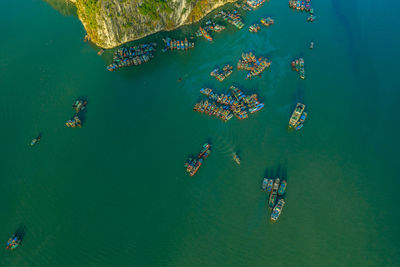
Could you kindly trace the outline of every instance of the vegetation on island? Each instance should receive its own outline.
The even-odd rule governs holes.
[[[76,4],[78,11],[78,15],[81,19],[86,25],[86,29],[89,36],[91,37],[92,41],[96,43],[98,40],[97,28],[98,28],[97,18],[97,14],[99,14],[100,8],[100,1],[98,0],[76,0]]]
[[[148,16],[154,21],[159,21],[160,19],[160,14],[159,16],[160,11],[167,12],[165,13],[169,14],[173,11],[171,7],[169,5],[168,0],[144,0],[144,1],[139,7],[139,12],[143,15]]]

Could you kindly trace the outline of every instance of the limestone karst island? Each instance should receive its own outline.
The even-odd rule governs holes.
[[[0,266],[72,267],[77,266],[204,267],[311,266],[400,266],[400,211],[398,203],[399,173],[397,169],[400,125],[396,120],[400,93],[397,79],[400,39],[397,10],[400,2],[330,0],[34,0],[30,1],[6,1],[2,3],[0,55],[0,122],[1,126],[0,235],[5,249],[0,250]]]

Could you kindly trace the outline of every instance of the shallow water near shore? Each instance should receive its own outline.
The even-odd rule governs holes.
[[[5,241],[21,225],[26,227],[23,243],[15,252],[0,250],[0,266],[332,266],[400,266],[400,214],[398,206],[399,173],[396,169],[399,127],[396,104],[400,98],[395,73],[399,56],[399,34],[393,11],[399,4],[377,8],[372,1],[349,1],[312,2],[318,19],[313,23],[306,23],[307,14],[290,10],[286,1],[272,0],[244,17],[245,27],[240,31],[229,24],[224,32],[214,34],[214,43],[198,38],[195,49],[185,52],[169,51],[162,54],[160,38],[167,36],[183,38],[199,25],[183,27],[173,32],[152,35],[144,40],[159,42],[156,57],[147,64],[111,72],[105,70],[113,52],[107,51],[100,58],[94,46],[81,41],[85,33],[81,23],[73,16],[63,16],[43,1],[35,0],[24,4],[23,10],[14,2],[3,3],[9,11],[1,17],[3,37],[0,47],[0,79],[2,95],[0,102],[1,143],[0,218],[0,239]],[[233,83],[246,92],[257,92],[265,105],[264,109],[243,121],[233,119],[227,123],[191,111],[200,96],[199,89],[206,86],[225,93]],[[245,71],[236,71],[221,84],[209,75],[213,68],[229,63],[235,66],[243,51],[251,51],[272,61],[272,66],[259,77],[245,81]],[[266,208],[266,195],[260,191],[261,180],[266,175],[278,175],[287,179],[286,205],[278,222],[271,225]],[[213,152],[193,178],[186,174],[183,165],[189,155],[198,152],[205,140],[211,140]],[[69,129],[63,124],[73,116],[72,103],[79,96],[87,96],[89,100],[83,129]],[[309,116],[301,131],[288,133],[287,126],[290,115],[298,100],[306,103]],[[255,34],[247,31],[249,25],[255,23],[263,16],[273,16],[276,24]],[[306,78],[303,82],[290,68],[290,60],[301,56],[305,59]],[[28,147],[28,143],[40,132],[43,136],[39,146]],[[237,150],[243,161],[239,168],[230,155]],[[312,40],[316,43],[313,51],[307,47]]]

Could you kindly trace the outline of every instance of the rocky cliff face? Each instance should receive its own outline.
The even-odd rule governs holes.
[[[78,16],[82,22],[91,40],[97,45],[104,48],[111,48],[119,45],[123,43],[138,39],[162,30],[170,30],[186,24],[192,23],[199,20],[212,10],[225,4],[237,0],[68,0],[76,5]]]

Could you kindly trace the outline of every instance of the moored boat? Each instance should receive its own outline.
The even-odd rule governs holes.
[[[241,161],[240,163],[240,159],[237,154],[238,153],[233,153],[233,158],[235,162],[239,165],[240,165]]]
[[[266,190],[269,194],[272,190],[273,184],[274,183],[274,179],[268,179],[267,184],[267,188]]]
[[[289,121],[289,128],[295,128],[297,126],[302,114],[304,111],[306,107],[307,106],[301,103],[297,103],[295,110],[293,112],[291,117]]]
[[[41,138],[41,134],[39,134],[36,138],[32,139],[32,140],[29,145],[32,146],[34,146],[40,142]]]
[[[190,176],[194,176],[195,175],[205,159],[209,156],[211,152],[210,147],[211,149],[211,145],[209,143],[205,143],[202,148],[200,152],[198,154],[196,158],[189,158],[184,165],[186,169]]]
[[[280,179],[278,178],[276,178],[273,185],[268,204],[269,208],[272,209],[275,205],[277,197],[277,195],[280,183]]]
[[[204,37],[209,41],[213,41],[212,37],[210,36],[208,32],[201,27],[199,27],[200,30],[203,36]]]
[[[273,24],[274,24],[274,20],[270,17],[266,17],[268,18],[262,18],[260,21],[263,25],[267,27]]]
[[[13,250],[17,248],[20,244],[22,240],[21,238],[14,234],[11,238],[10,237],[6,244],[6,249],[9,250]]]
[[[81,99],[77,99],[73,105],[72,104],[72,108],[76,111],[74,112],[78,113],[84,110],[88,102],[85,100]]]
[[[258,24],[254,24],[249,26],[249,31],[255,33],[259,31],[260,30],[260,26]]]
[[[273,222],[277,221],[281,214],[283,208],[285,204],[285,201],[282,199],[280,199],[277,204],[274,208],[271,214],[271,219]]]
[[[266,191],[267,190],[268,182],[268,178],[264,178],[262,182],[261,187],[262,191]]]
[[[278,195],[284,195],[285,191],[286,191],[287,183],[285,180],[283,180],[280,185],[280,186],[278,190]]]

